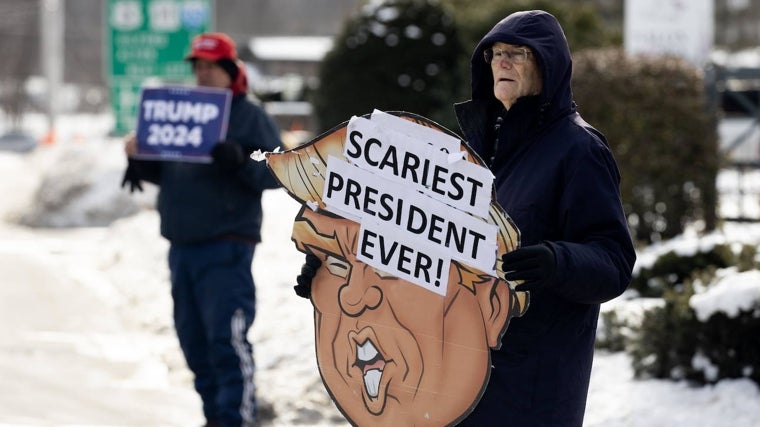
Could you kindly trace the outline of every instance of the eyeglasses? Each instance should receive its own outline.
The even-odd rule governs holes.
[[[501,60],[506,58],[511,64],[520,64],[526,62],[528,58],[532,53],[531,51],[524,47],[519,47],[506,50],[498,48],[488,48],[484,50],[484,54],[485,62],[489,64],[496,62],[500,62]]]

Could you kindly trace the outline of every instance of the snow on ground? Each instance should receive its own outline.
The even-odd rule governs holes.
[[[185,366],[172,329],[166,253],[168,244],[159,237],[157,213],[145,206],[155,194],[155,188],[146,188],[146,194],[130,195],[118,187],[124,163],[120,142],[93,131],[79,138],[62,137],[60,142],[25,154],[0,152],[0,281],[0,387],[0,426],[193,426],[202,424],[198,400],[192,389],[192,378]],[[299,298],[291,291],[303,259],[290,242],[291,224],[298,207],[283,190],[265,191],[263,241],[257,248],[253,268],[257,289],[257,318],[250,334],[254,342],[259,398],[272,404],[277,415],[270,426],[347,426],[322,386],[313,350],[312,310],[309,302]],[[593,369],[585,423],[585,427],[757,426],[760,419],[760,392],[755,384],[746,380],[722,381],[713,386],[695,388],[676,381],[634,380],[630,360],[625,354],[598,352]],[[77,152],[77,163],[89,177],[89,188],[98,189],[75,197],[86,207],[113,204],[119,197],[126,197],[139,208],[106,226],[57,229],[20,227],[15,221],[39,208],[34,206],[37,189],[45,176],[65,166],[72,150]],[[642,252],[639,263],[646,263],[650,253],[676,247],[685,253],[719,241],[760,241],[760,227],[735,225],[720,234],[701,238],[686,236]],[[63,208],[48,213],[64,217],[78,215]],[[125,213],[134,207],[125,202],[121,207]],[[70,129],[88,129],[83,123]]]

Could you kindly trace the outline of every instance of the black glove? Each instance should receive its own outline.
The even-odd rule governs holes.
[[[245,165],[247,158],[241,146],[233,141],[226,141],[218,143],[214,146],[210,153],[214,164],[217,165],[226,170],[233,171],[238,169]]]
[[[135,165],[132,159],[128,159],[128,165],[125,171],[121,184],[121,188],[124,188],[128,183],[130,193],[133,193],[136,189],[142,192],[143,190],[140,178]]]
[[[305,262],[302,267],[300,275],[297,276],[296,280],[297,284],[294,288],[296,294],[303,298],[310,298],[312,281],[319,267],[321,266],[322,262],[318,257],[312,254],[306,254]]]
[[[554,277],[556,269],[556,259],[553,251],[548,245],[542,244],[538,244],[519,248],[511,252],[505,253],[502,257],[502,269],[505,273],[504,276],[505,280],[513,281],[522,280],[525,281],[515,288],[518,291],[530,291],[550,284]]]

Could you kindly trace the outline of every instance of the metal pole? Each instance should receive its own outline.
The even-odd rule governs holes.
[[[46,111],[48,122],[48,132],[46,136],[46,142],[51,143],[55,140],[55,130],[57,116],[60,110],[60,89],[62,85],[63,75],[64,33],[64,0],[40,0],[41,62],[42,72],[47,82],[48,92]]]

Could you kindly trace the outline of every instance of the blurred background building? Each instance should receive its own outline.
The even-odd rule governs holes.
[[[285,128],[311,128],[311,111],[306,99],[307,91],[319,84],[317,78],[319,62],[332,45],[333,38],[340,32],[346,19],[359,11],[365,0],[215,0],[213,4],[213,29],[228,33],[237,43],[241,58],[248,64],[251,86]],[[106,112],[109,107],[109,94],[104,67],[105,8],[107,2],[94,0],[59,0],[63,7],[63,74],[58,107],[60,112]],[[12,120],[23,112],[44,110],[46,106],[46,83],[40,59],[41,39],[41,6],[47,0],[0,0],[0,51],[4,53],[0,66],[0,107],[7,120]],[[760,68],[760,2],[748,0],[714,0],[716,58],[724,64]],[[567,3],[594,4],[600,15],[610,27],[622,33],[624,2],[619,0],[560,0]]]
[[[237,42],[240,56],[249,66],[252,88],[267,97],[266,101],[298,101],[307,86],[315,84],[317,63],[331,46],[332,37],[340,30],[345,19],[358,11],[361,0],[215,0],[213,4],[213,29],[227,33]],[[103,112],[109,108],[108,91],[104,66],[105,12],[106,2],[94,0],[63,0],[64,11],[63,72],[63,85],[60,96],[60,112]],[[45,110],[46,86],[39,54],[41,47],[40,8],[44,1],[16,0],[0,0],[0,51],[5,52],[0,63],[0,105],[7,119],[24,112]],[[302,104],[294,104],[289,107],[273,105],[274,109],[282,113],[293,110],[302,114],[308,114],[308,107]]]

